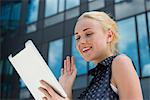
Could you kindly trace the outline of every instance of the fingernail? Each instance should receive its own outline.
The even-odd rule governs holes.
[[[38,87],[38,90],[41,90],[41,87]]]
[[[43,83],[44,81],[45,80],[40,80],[40,83]]]

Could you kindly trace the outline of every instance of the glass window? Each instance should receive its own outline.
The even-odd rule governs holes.
[[[9,4],[7,5],[1,6],[0,9],[1,7],[0,15],[0,19],[1,23],[0,24],[2,31],[4,31],[8,29],[9,27],[9,23],[11,11],[11,5]],[[6,14],[6,12],[7,12],[7,13]]]
[[[139,73],[139,69],[138,56],[137,47],[136,36],[135,27],[135,23],[134,18],[128,18],[130,19],[123,20],[118,22],[118,24],[119,30],[118,30],[120,34],[120,39],[118,47],[120,52],[125,54],[130,57],[133,61],[136,68],[136,70],[138,74],[139,75],[140,75]]]
[[[89,62],[89,70],[95,68],[96,67],[94,63],[93,62]]]
[[[47,17],[53,15],[57,13],[57,9],[58,5],[57,7],[58,3],[58,0],[46,0],[45,4],[46,2],[45,6],[46,4],[45,8],[46,6],[45,13],[45,17]],[[60,9],[62,10],[61,7]],[[61,6],[62,6],[62,5],[61,4]]]
[[[116,19],[119,19],[134,15],[142,12],[145,11],[144,4],[144,0],[127,0],[131,2],[127,2],[117,3],[115,5],[115,11]]]
[[[21,89],[20,90],[19,98],[20,96],[19,100],[33,100],[30,98],[32,98],[31,94],[27,88],[23,88]]]
[[[117,3],[125,1],[126,0],[115,0],[115,3]]]
[[[21,3],[19,2],[15,3],[9,3],[5,4],[0,7],[1,11],[0,12],[0,21],[1,23],[0,24],[2,32],[4,33],[9,30],[14,30],[18,27],[19,23],[20,17]]]
[[[148,12],[148,23],[149,33],[150,35],[150,12]],[[150,38],[150,37],[149,36],[149,38]],[[150,42],[150,41],[149,40],[149,42]]]
[[[30,33],[36,31],[36,23],[32,24],[27,26],[27,33]]]
[[[70,19],[78,16],[79,14],[79,7],[66,11],[66,19]]]
[[[149,7],[150,3],[150,0],[145,0],[146,2],[146,10],[150,10],[150,5]]]
[[[77,68],[77,75],[86,74],[87,72],[87,63],[80,55],[76,48],[76,45],[74,35],[72,38],[72,55],[73,55],[75,59],[75,63]]]
[[[7,75],[11,75],[13,72],[13,67],[11,63],[10,63],[8,59],[7,58],[4,62],[3,72],[2,73]]]
[[[38,15],[39,4],[39,0],[29,0],[28,3],[28,11],[27,20],[27,24],[29,24],[33,22],[37,21]]]
[[[59,0],[59,12],[65,11],[64,10],[65,0]]]
[[[0,62],[0,76],[2,72],[3,63],[2,59]]]
[[[68,9],[72,8],[76,6],[79,6],[80,2],[80,0],[66,0],[66,9]]]
[[[57,23],[64,21],[64,13],[59,13],[61,14],[58,14],[54,16],[48,18],[44,20],[44,27],[45,27],[56,24]]]
[[[60,40],[56,40],[49,43],[48,59],[48,64],[50,68],[54,74],[57,78],[58,79],[60,75],[61,68],[64,66],[62,66],[62,62],[63,48],[63,39],[58,39]]]
[[[89,11],[96,10],[104,7],[105,5],[104,0],[96,0],[92,2],[90,2],[88,3],[89,9]]]
[[[11,24],[10,24],[12,29],[16,29],[18,26],[20,17],[21,3],[18,3],[12,6],[11,18],[9,19],[11,20]],[[19,12],[19,13],[18,14],[18,12]]]
[[[20,78],[19,80],[20,84],[20,88],[22,88],[26,87],[26,86],[23,80]]]
[[[150,76],[150,55],[148,43],[148,39],[146,27],[146,23],[145,14],[143,14],[138,16],[137,17],[138,30],[139,40],[140,52],[140,56],[141,60],[140,58],[141,62],[142,70],[142,75],[145,76]]]

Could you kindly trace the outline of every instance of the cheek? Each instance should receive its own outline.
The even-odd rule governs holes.
[[[76,48],[78,52],[80,52],[79,47],[79,46],[76,42]]]

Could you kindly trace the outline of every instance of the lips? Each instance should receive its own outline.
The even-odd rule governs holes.
[[[82,50],[83,53],[87,53],[90,49],[91,50],[92,47],[84,47]]]

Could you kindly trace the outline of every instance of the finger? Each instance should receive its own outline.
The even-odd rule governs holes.
[[[75,70],[76,66],[75,68],[75,63],[73,55],[71,58],[71,66],[72,70]]]
[[[77,70],[75,64],[75,60],[73,56],[71,58],[71,65],[72,75],[73,73],[75,77],[76,76]]]
[[[55,95],[55,93],[51,86],[46,82],[43,80],[40,81],[40,82],[48,92],[51,96]]]
[[[67,71],[67,67],[66,60],[64,60],[64,73],[68,72]]]
[[[67,72],[70,72],[70,58],[71,57],[67,56]]]
[[[47,97],[43,97],[42,100],[48,100]]]
[[[64,73],[64,68],[61,68],[61,75],[65,74]]]
[[[46,96],[44,100],[47,100],[47,98],[51,98],[51,96],[45,88],[41,87],[37,88]]]

